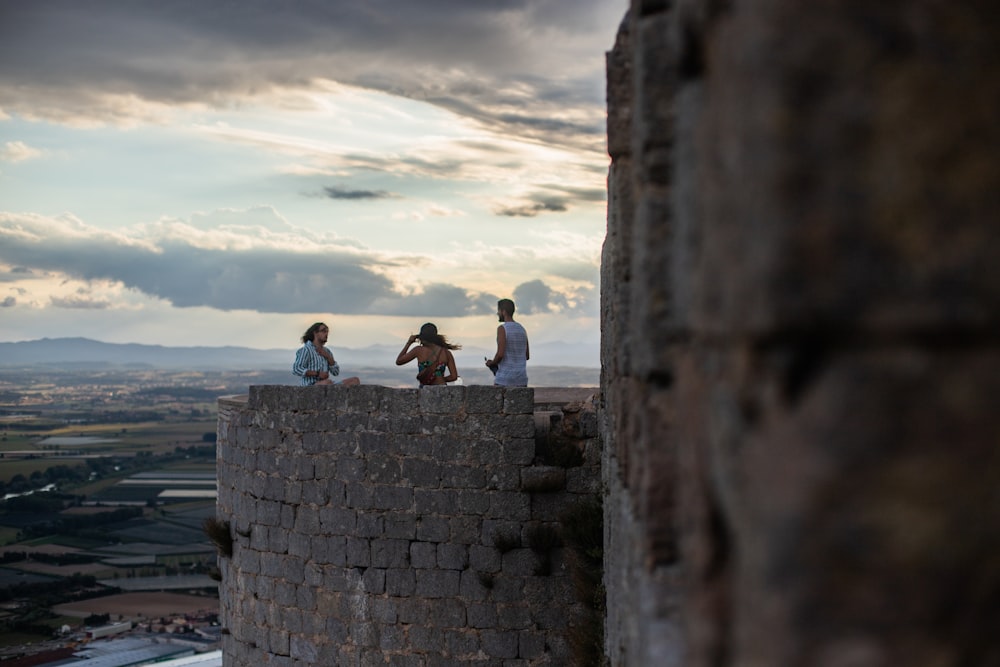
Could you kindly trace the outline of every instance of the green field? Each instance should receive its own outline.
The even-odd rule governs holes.
[[[33,472],[44,472],[48,467],[58,465],[74,466],[85,465],[87,457],[100,456],[133,456],[137,454],[157,455],[173,452],[175,448],[206,444],[205,435],[215,433],[216,421],[213,416],[196,420],[151,422],[118,424],[59,425],[47,430],[19,430],[16,423],[7,425],[6,439],[0,443],[0,482],[9,483],[17,474],[29,478]],[[44,444],[48,438],[100,438],[108,441],[65,444]],[[27,455],[11,452],[32,452]]]

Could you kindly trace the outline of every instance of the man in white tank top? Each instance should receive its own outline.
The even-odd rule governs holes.
[[[509,299],[501,299],[498,303],[497,317],[501,323],[497,330],[497,351],[492,360],[487,360],[485,365],[495,372],[494,386],[526,387],[528,383],[526,363],[530,356],[528,338],[524,327],[513,319],[515,309],[514,302]]]

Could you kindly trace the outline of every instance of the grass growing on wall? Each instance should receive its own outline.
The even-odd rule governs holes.
[[[216,547],[219,553],[225,557],[231,558],[233,554],[233,539],[230,530],[230,523],[213,517],[206,517],[203,522],[203,529],[205,533]]]

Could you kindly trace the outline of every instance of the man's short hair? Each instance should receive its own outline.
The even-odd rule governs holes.
[[[513,301],[509,299],[502,299],[498,301],[498,309],[512,316],[515,311],[515,305]]]

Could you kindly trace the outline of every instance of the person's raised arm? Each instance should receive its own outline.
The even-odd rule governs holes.
[[[417,339],[417,335],[410,335],[407,341],[398,355],[397,354],[396,365],[404,365],[417,357],[417,347],[410,351],[410,347]]]

